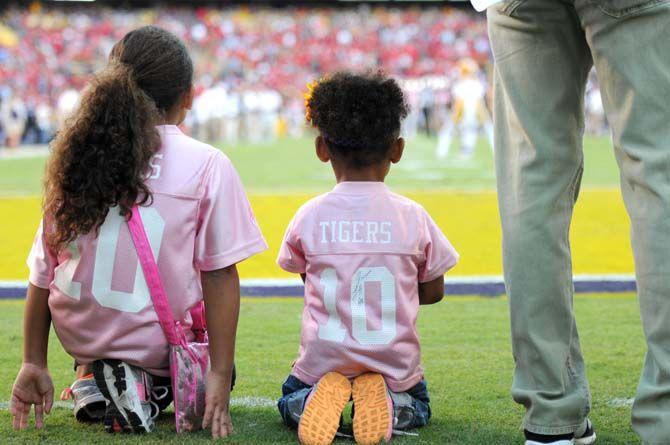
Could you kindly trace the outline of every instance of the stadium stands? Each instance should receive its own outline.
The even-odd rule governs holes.
[[[124,10],[96,6],[80,7],[46,7],[36,3],[28,8],[9,8],[0,15],[0,144],[41,143],[48,141],[59,124],[76,103],[77,91],[84,87],[91,74],[103,66],[112,45],[130,29],[147,24],[156,24],[170,30],[187,42],[196,64],[196,88],[198,94],[220,95],[218,101],[204,100],[197,102],[188,124],[204,138],[214,140],[253,136],[263,141],[281,121],[280,132],[298,132],[302,123],[302,92],[306,83],[326,72],[344,68],[381,68],[398,77],[413,80],[443,78],[451,75],[459,58],[468,57],[483,63],[490,59],[484,17],[461,9],[428,7],[418,8],[284,8],[280,9],[239,7],[221,9],[168,7]],[[249,122],[261,122],[262,132],[249,132]],[[209,125],[210,121],[224,118],[228,125]],[[210,106],[213,102],[227,105],[217,109]]]

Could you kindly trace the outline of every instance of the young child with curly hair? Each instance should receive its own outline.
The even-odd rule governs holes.
[[[83,94],[79,109],[54,140],[46,174],[44,216],[29,257],[30,279],[24,318],[24,359],[12,390],[11,411],[16,429],[27,427],[30,410],[34,407],[37,428],[43,426],[43,414],[52,407],[53,386],[47,367],[47,346],[51,321],[65,350],[77,360],[80,378],[73,387],[78,418],[104,421],[107,431],[150,432],[157,412],[170,403],[168,342],[160,325],[127,223],[132,210],[137,205],[162,279],[173,316],[193,339],[191,309],[205,302],[209,338],[211,370],[208,374],[204,427],[211,424],[213,437],[227,436],[233,429],[228,409],[232,378],[235,338],[239,309],[239,280],[235,264],[267,248],[231,161],[216,149],[184,135],[178,127],[193,103],[193,64],[184,44],[168,31],[150,25],[130,32],[113,47],[107,67],[95,76]]]
[[[283,386],[278,407],[285,424],[297,428],[300,443],[311,445],[331,443],[338,429],[343,409],[353,397],[353,433],[357,444],[372,444],[391,439],[392,431],[419,427],[426,424],[431,415],[428,393],[420,361],[420,345],[416,325],[419,305],[440,302],[444,292],[443,274],[457,263],[458,255],[436,224],[420,205],[389,190],[383,182],[392,164],[400,162],[405,143],[399,135],[402,120],[409,112],[402,91],[394,80],[380,73],[356,74],[340,72],[312,85],[306,99],[307,121],[319,131],[315,143],[317,159],[331,164],[337,183],[333,190],[306,203],[300,208],[287,228],[277,261],[284,270],[302,275],[305,288],[299,356]]]

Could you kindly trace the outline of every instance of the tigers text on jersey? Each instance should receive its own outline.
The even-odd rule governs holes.
[[[158,126],[163,145],[151,161],[147,184],[153,192],[153,203],[139,210],[152,248],[174,317],[188,328],[191,324],[189,309],[202,300],[200,272],[225,268],[267,248],[244,192],[241,182],[229,159],[218,150],[184,135],[176,126]],[[49,304],[55,329],[66,351],[82,364],[104,358],[121,359],[156,374],[166,375],[169,366],[167,342],[158,321],[127,225],[117,208],[111,208],[98,233],[82,236],[57,254],[47,246],[41,224],[29,257],[30,282],[36,286],[50,289]]]
[[[419,382],[423,376],[420,360],[420,347],[416,324],[419,305],[418,283],[431,281],[441,276],[458,262],[458,254],[425,210],[413,201],[393,193],[381,182],[341,182],[332,191],[308,202],[299,210],[288,227],[279,253],[278,264],[289,272],[306,274],[304,304],[299,355],[292,372],[298,378],[308,384],[313,384],[328,371],[337,371],[350,378],[368,371],[378,372],[384,375],[391,391],[404,391]]]

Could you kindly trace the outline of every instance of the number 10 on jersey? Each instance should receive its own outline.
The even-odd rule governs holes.
[[[352,278],[350,295],[352,336],[360,345],[383,345],[388,344],[396,337],[396,312],[395,281],[393,276],[386,267],[362,267],[357,269]],[[346,330],[343,326],[336,308],[338,281],[335,269],[327,267],[320,276],[320,283],[323,288],[323,299],[325,308],[329,315],[327,322],[323,325],[319,325],[318,334],[320,339],[337,342],[343,342],[346,335]],[[381,328],[376,330],[368,329],[367,320],[365,285],[373,282],[379,282],[381,291]]]

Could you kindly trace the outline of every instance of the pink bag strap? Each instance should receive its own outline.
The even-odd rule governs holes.
[[[190,312],[192,319],[193,324],[192,325],[192,331],[199,331],[203,332],[206,331],[206,323],[205,314],[204,310],[205,310],[203,302],[200,303],[193,307]]]
[[[132,214],[128,224],[131,236],[136,249],[139,261],[142,268],[152,301],[161,326],[168,342],[172,345],[180,345],[182,336],[179,335],[176,322],[171,311],[159,273],[158,268],[143,225],[138,206],[136,204],[132,209]]]

